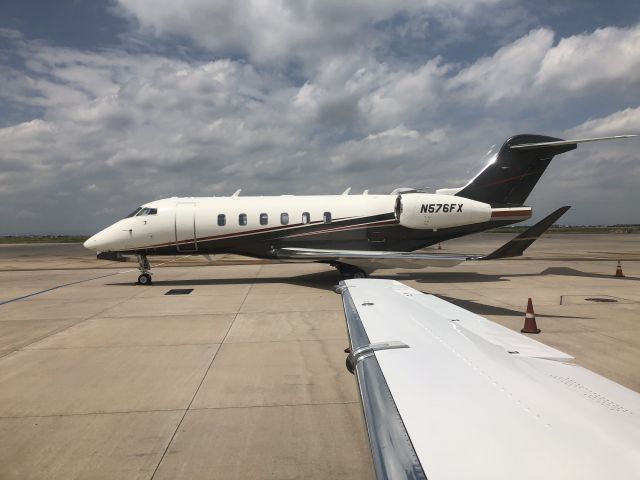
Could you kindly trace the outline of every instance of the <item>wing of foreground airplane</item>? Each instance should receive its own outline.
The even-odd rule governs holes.
[[[636,479],[640,473],[640,395],[570,362],[572,357],[438,298],[390,280],[361,279],[342,281],[340,285],[351,345],[346,366],[356,373],[377,479],[581,479]]]
[[[394,268],[402,267],[407,268],[419,268],[431,266],[440,267],[447,267],[454,266],[469,260],[484,260],[504,258],[519,256],[571,207],[565,206],[558,209],[507,243],[488,255],[456,255],[413,252],[399,252],[352,250],[338,250],[289,247],[278,249],[277,254],[279,259],[287,259],[327,261],[332,260],[357,265]]]

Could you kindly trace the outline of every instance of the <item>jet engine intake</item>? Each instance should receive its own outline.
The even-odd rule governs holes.
[[[396,217],[401,225],[413,229],[430,229],[434,230],[490,221],[492,209],[490,205],[470,199],[448,195],[416,193],[398,194],[395,210]]]

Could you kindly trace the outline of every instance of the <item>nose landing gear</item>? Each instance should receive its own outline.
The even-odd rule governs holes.
[[[141,273],[138,278],[137,283],[139,285],[151,285],[152,283],[151,268],[146,255],[138,255],[139,269]]]

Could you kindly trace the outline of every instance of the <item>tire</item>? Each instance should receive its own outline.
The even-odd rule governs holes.
[[[141,274],[138,278],[138,282],[136,282],[140,285],[151,285],[152,282],[151,275],[147,273],[143,274]]]

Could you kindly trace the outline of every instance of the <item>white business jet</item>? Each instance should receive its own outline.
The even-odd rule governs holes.
[[[427,266],[454,266],[466,260],[481,260],[518,256],[570,207],[558,209],[526,232],[489,255],[449,255],[414,252],[419,249],[450,239],[522,221],[531,217],[532,211],[524,202],[554,156],[575,149],[578,143],[632,137],[636,135],[624,135],[576,140],[563,140],[547,136],[527,134],[512,136],[479,174],[461,188],[443,189],[430,193],[412,189],[399,189],[387,195],[344,195],[240,197],[238,191],[232,197],[175,197],[153,201],[137,208],[129,215],[91,237],[84,243],[85,247],[99,252],[98,259],[121,260],[128,256],[137,256],[140,270],[138,284],[149,285],[152,279],[147,255],[199,254],[203,255],[229,253],[286,261],[307,261],[327,263],[337,268],[345,278],[363,277],[373,270],[383,268],[421,268]]]

